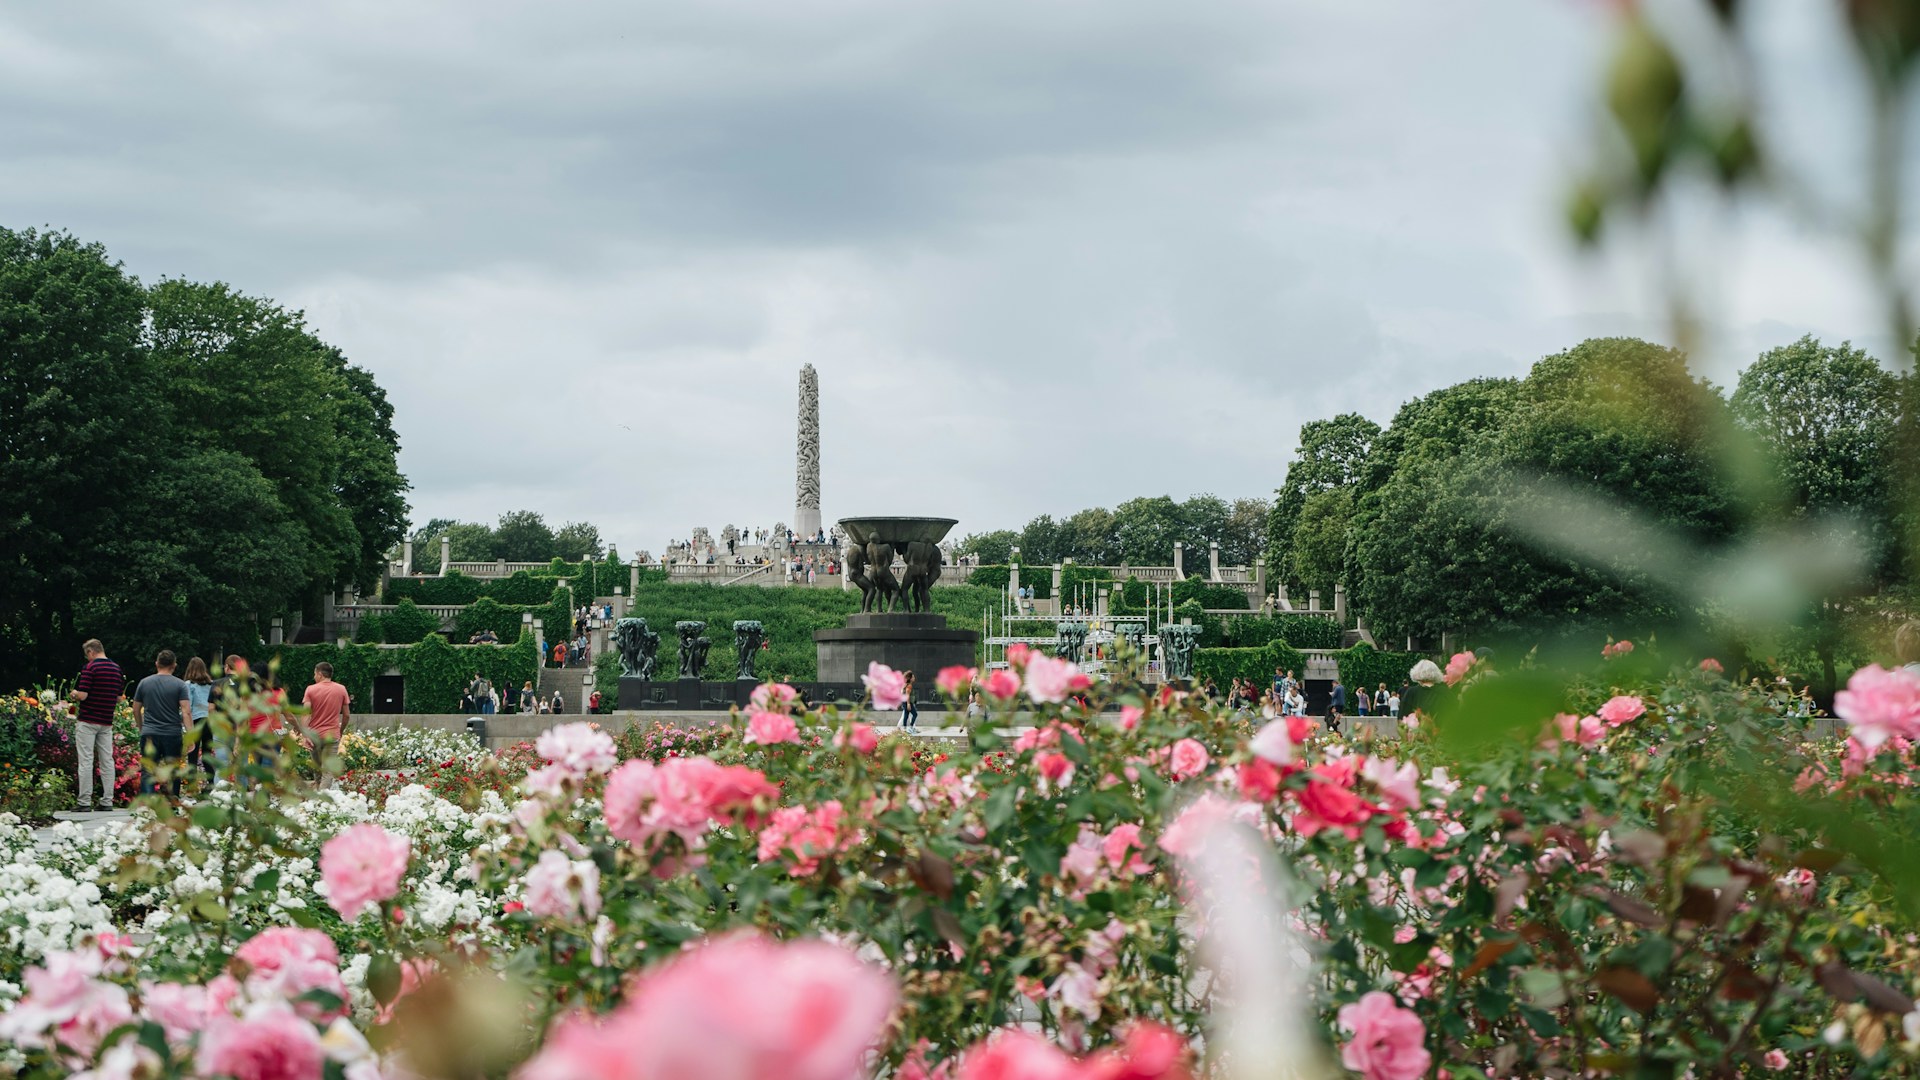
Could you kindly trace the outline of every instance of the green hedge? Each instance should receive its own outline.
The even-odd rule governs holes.
[[[1204,608],[1245,610],[1249,608],[1248,598],[1244,590],[1238,586],[1210,584],[1200,577],[1190,577],[1172,584],[1172,594],[1176,607],[1187,600],[1195,600]]]
[[[535,644],[530,635],[521,635],[510,645],[454,646],[439,634],[431,634],[416,645],[400,648],[358,644],[345,645],[325,644],[274,647],[251,659],[257,665],[278,663],[277,678],[297,703],[312,680],[312,668],[322,660],[334,666],[334,678],[348,688],[356,711],[370,712],[372,705],[372,678],[393,669],[406,678],[405,711],[419,713],[455,713],[466,684],[478,673],[500,687],[515,686],[538,677]]]
[[[1270,686],[1276,668],[1304,672],[1306,660],[1305,654],[1281,642],[1276,641],[1260,647],[1220,648],[1203,648],[1196,650],[1194,660],[1194,676],[1196,681],[1211,677],[1222,692],[1235,677],[1250,679],[1263,691]]]
[[[813,631],[844,626],[847,616],[859,610],[859,593],[851,590],[718,585],[703,583],[643,583],[634,600],[632,614],[646,619],[653,630],[661,635],[660,669],[669,679],[677,674],[678,646],[673,624],[687,618],[705,622],[713,643],[702,678],[718,681],[734,678],[732,623],[737,620],[759,620],[765,628],[770,647],[759,654],[756,673],[763,678],[782,677],[802,682],[816,679],[817,662]],[[986,610],[999,610],[1001,592],[988,586],[942,586],[932,590],[934,612],[947,615],[953,629],[979,629]]]
[[[502,604],[537,605],[543,603],[562,578],[568,581],[582,605],[602,596],[612,596],[616,585],[624,594],[629,584],[632,569],[626,564],[607,562],[565,563],[555,559],[548,567],[532,572],[521,570],[504,579],[480,580],[454,571],[444,577],[395,577],[386,583],[384,602],[394,605],[408,598],[421,605],[465,605],[487,596]],[[638,574],[642,584],[666,582],[666,571],[656,568],[642,568]]]
[[[1342,629],[1335,620],[1323,616],[1284,613],[1268,616],[1253,613],[1243,616],[1231,616],[1220,619],[1221,646],[1226,647],[1260,647],[1271,641],[1279,640],[1301,649],[1339,649],[1342,645]]]
[[[1407,681],[1410,668],[1422,658],[1423,654],[1381,651],[1363,642],[1339,654],[1339,666],[1342,682],[1351,687],[1362,686],[1373,688],[1384,682],[1391,689],[1397,689]]]
[[[974,567],[967,580],[970,586],[992,589],[1002,594],[1006,592],[1011,576],[1011,568],[1006,565],[988,564]],[[1046,599],[1051,597],[1051,566],[1029,566],[1022,564],[1021,569],[1021,583],[1023,587],[1033,587],[1035,598]]]

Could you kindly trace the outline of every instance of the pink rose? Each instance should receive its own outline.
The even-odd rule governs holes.
[[[1195,856],[1205,845],[1213,830],[1235,821],[1250,823],[1259,820],[1260,810],[1257,804],[1240,801],[1230,801],[1209,790],[1184,808],[1163,830],[1158,840],[1161,849],[1179,858]]]
[[[574,722],[551,728],[541,734],[536,741],[535,749],[542,757],[575,778],[608,773],[619,763],[613,739],[589,722]]]
[[[879,733],[871,723],[855,722],[835,734],[834,741],[835,748],[849,748],[861,754],[872,754],[879,744]]]
[[[1123,731],[1135,731],[1144,717],[1144,710],[1137,706],[1127,705],[1120,710],[1119,725]]]
[[[1169,756],[1169,770],[1171,778],[1177,781],[1190,779],[1199,776],[1210,764],[1210,756],[1204,745],[1192,738],[1183,738],[1172,745]]]
[[[1443,677],[1448,686],[1457,685],[1472,668],[1476,659],[1475,655],[1470,650],[1456,654],[1451,658],[1445,670]]]
[[[149,1019],[160,1024],[170,1039],[184,1041],[207,1024],[209,1011],[207,987],[194,984],[142,982],[141,987],[141,1011]]]
[[[1580,720],[1574,737],[1578,744],[1584,747],[1592,747],[1604,740],[1606,728],[1602,721],[1596,716],[1587,716]]]
[[[646,812],[654,797],[656,767],[648,760],[634,759],[623,764],[608,777],[603,800],[603,808],[608,832],[615,837],[637,845],[644,844],[652,834],[646,823]]]
[[[525,909],[535,916],[577,922],[595,917],[601,909],[600,875],[597,865],[590,859],[571,860],[559,850],[548,849],[542,853],[532,870],[528,872],[524,883]]]
[[[1716,659],[1710,657],[1702,660],[1699,664],[1699,670],[1710,675],[1717,675],[1723,673],[1724,669],[1723,665]]]
[[[1390,808],[1403,810],[1417,808],[1422,801],[1419,792],[1419,770],[1412,762],[1399,766],[1394,760],[1374,757],[1367,760],[1360,773],[1379,790]]]
[[[1147,848],[1141,837],[1142,827],[1136,823],[1124,823],[1117,826],[1104,837],[1101,843],[1101,852],[1106,861],[1116,872],[1136,875],[1150,871],[1151,865],[1141,857]]]
[[[829,800],[810,812],[805,806],[783,807],[774,811],[768,824],[758,835],[757,857],[762,861],[781,858],[791,875],[798,877],[808,876],[818,871],[821,859],[844,850],[857,841],[857,834],[845,826],[843,806],[836,800]]]
[[[882,710],[900,709],[905,701],[905,674],[875,661],[869,664],[868,672],[862,678],[870,694],[873,707]]]
[[[1070,660],[1034,655],[1028,659],[1025,671],[1025,688],[1030,698],[1037,703],[1056,703],[1064,701],[1072,691],[1090,686],[1090,681]]]
[[[287,1008],[278,1004],[252,1008],[244,1018],[215,1017],[203,1034],[196,1058],[197,1069],[205,1075],[231,1077],[235,1080],[318,1080],[323,1074],[325,1051],[314,1027]]]
[[[1610,699],[1597,710],[1597,716],[1610,727],[1618,727],[1639,717],[1646,712],[1646,707],[1639,697],[1626,695],[1619,695]]]
[[[1415,1013],[1400,1006],[1390,994],[1373,990],[1356,1002],[1341,1007],[1338,1014],[1338,1026],[1352,1033],[1352,1039],[1342,1047],[1341,1060],[1346,1068],[1359,1072],[1365,1080],[1418,1080],[1426,1074],[1432,1058],[1423,1045],[1425,1033],[1424,1024]]]
[[[798,700],[798,691],[792,686],[782,683],[767,683],[756,687],[750,694],[750,702],[754,708],[769,711],[785,711]]]
[[[967,1050],[961,1061],[955,1080],[1076,1080],[1080,1066],[1062,1050],[1036,1035],[1012,1029],[1003,1029],[985,1042]]]
[[[1118,1052],[1111,1048],[1099,1052],[1083,1063],[1077,1080],[1190,1080],[1192,1074],[1186,1066],[1187,1044],[1179,1034],[1160,1024],[1149,1021],[1137,1021],[1128,1028]]]
[[[514,1074],[514,1080],[643,1080],[633,1062],[631,1035],[610,1017],[598,1019],[576,1013],[553,1023],[537,1055],[521,1066]]]
[[[409,844],[405,837],[393,835],[373,822],[363,822],[345,829],[326,842],[321,849],[320,870],[329,904],[346,920],[353,921],[366,911],[397,895],[408,864]]]
[[[519,1080],[639,1080],[656,1077],[699,1077],[706,1080],[843,1080],[861,1073],[866,1054],[882,1035],[896,997],[890,977],[839,946],[808,940],[778,943],[754,934],[721,937],[643,973],[629,990],[624,1004],[606,1017],[598,1030],[585,1021],[569,1021],[517,1075]]]
[[[983,682],[982,689],[988,697],[1004,702],[1016,696],[1020,688],[1020,677],[1011,669],[997,669],[990,672]]]
[[[1292,820],[1293,828],[1303,836],[1311,836],[1326,830],[1340,831],[1350,839],[1358,839],[1363,824],[1373,815],[1373,808],[1350,789],[1357,778],[1353,757],[1318,766],[1311,770],[1312,780],[1295,794],[1299,806]]]
[[[292,1000],[312,990],[324,990],[343,1000],[347,999],[347,991],[339,972],[340,956],[331,938],[321,931],[294,927],[279,927],[264,931],[245,942],[233,955],[245,968],[245,989],[255,1000],[270,997]],[[224,1000],[232,996],[234,987],[209,984],[210,1011],[220,1008]]]
[[[936,687],[942,693],[950,697],[960,698],[968,691],[978,674],[977,668],[961,665],[953,665],[942,668],[936,676]]]
[[[1602,658],[1610,659],[1631,653],[1635,647],[1630,640],[1622,640],[1617,642],[1612,642],[1602,648]]]
[[[91,1056],[107,1033],[133,1019],[134,1015],[125,989],[97,979],[102,970],[100,957],[93,952],[49,952],[43,966],[30,967],[24,974],[25,996],[0,1014],[0,1039],[23,1046],[48,1046],[48,1034],[70,1049]]]
[[[1853,735],[1869,750],[1875,750],[1890,737],[1909,739],[1920,738],[1920,677],[1905,669],[1889,670],[1876,665],[1870,665],[1853,672],[1846,689],[1835,693],[1834,714],[1849,724]]]
[[[1075,766],[1072,760],[1064,753],[1054,750],[1044,750],[1035,754],[1034,763],[1037,770],[1048,785],[1058,788],[1070,785],[1075,772]]]
[[[1255,757],[1241,764],[1236,771],[1235,780],[1241,797],[1256,803],[1270,802],[1278,793],[1283,776],[1278,767],[1262,758]]]
[[[1763,1058],[1763,1064],[1769,1071],[1781,1071],[1787,1069],[1790,1063],[1786,1055],[1780,1049],[1776,1048],[1767,1052]]]
[[[1286,765],[1292,763],[1294,746],[1299,740],[1293,737],[1289,720],[1274,720],[1262,727],[1248,744],[1249,751],[1257,757],[1276,765]]]
[[[1017,670],[1023,668],[1035,653],[1031,646],[1024,643],[1015,643],[1008,646],[1005,653],[1006,660],[1010,667]]]
[[[797,725],[791,716],[781,713],[758,710],[750,714],[748,722],[748,732],[743,742],[765,746],[799,742],[799,735]]]

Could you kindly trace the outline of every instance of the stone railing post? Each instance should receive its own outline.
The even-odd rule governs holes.
[[[1185,546],[1183,542],[1177,540],[1174,545],[1173,562],[1174,576],[1175,580],[1184,580],[1184,554]]]
[[[1010,571],[1008,588],[1009,595],[1017,597],[1021,586],[1019,573],[1020,569],[1018,562],[1014,561],[1009,564]]]
[[[402,576],[407,576],[413,574],[413,544],[411,539],[405,539],[402,545]]]
[[[1219,545],[1217,541],[1210,541],[1209,548],[1209,582],[1220,582]]]
[[[438,575],[442,577],[447,576],[451,558],[451,540],[449,536],[441,535],[441,558]]]
[[[1309,591],[1309,605],[1307,610],[1310,612],[1318,612],[1322,610],[1320,590],[1314,589]]]
[[[1346,622],[1347,606],[1343,583],[1336,582],[1334,589],[1334,609],[1336,618],[1344,629]]]

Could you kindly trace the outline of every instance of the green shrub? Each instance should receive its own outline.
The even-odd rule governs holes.
[[[1196,600],[1203,608],[1246,610],[1249,606],[1246,592],[1239,586],[1210,584],[1198,576],[1173,583],[1172,592],[1176,606],[1188,600]]]
[[[325,644],[274,647],[251,659],[258,666],[274,666],[279,683],[297,703],[311,682],[313,666],[322,660],[334,665],[334,678],[347,687],[356,710],[371,711],[373,678],[392,670],[405,677],[405,711],[416,713],[455,713],[464,688],[475,674],[484,675],[497,686],[516,686],[537,676],[536,645],[530,635],[522,635],[511,645],[454,646],[439,634],[431,634],[417,644],[403,648],[356,644],[347,645]]]
[[[1278,613],[1271,616],[1252,613],[1244,616],[1230,616],[1219,619],[1222,647],[1258,647],[1277,640],[1302,649],[1339,649],[1342,643],[1342,630],[1337,622],[1328,617],[1293,613]]]
[[[380,616],[383,641],[388,644],[412,644],[420,642],[430,636],[439,636],[441,621],[438,616],[426,611],[410,600],[403,600],[392,610]]]
[[[1396,689],[1408,681],[1408,670],[1422,658],[1422,654],[1382,651],[1362,642],[1340,653],[1339,666],[1342,681],[1349,686],[1363,686],[1372,688],[1384,683],[1391,689]]]
[[[363,617],[356,626],[354,640],[361,644],[377,644],[384,641],[385,625],[384,616],[376,613]]]
[[[967,579],[969,586],[991,589],[1004,594],[1011,580],[1011,568],[1006,565],[990,565],[975,566]],[[1047,566],[1031,566],[1021,565],[1021,586],[1034,588],[1034,598],[1045,599],[1051,597],[1051,568]]]
[[[453,641],[469,642],[474,635],[489,629],[503,642],[513,641],[519,637],[523,625],[522,614],[525,608],[521,606],[508,606],[487,595],[462,609],[456,619]]]

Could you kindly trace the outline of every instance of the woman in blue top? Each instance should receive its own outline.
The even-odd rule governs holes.
[[[186,723],[189,733],[187,737],[187,756],[190,764],[205,770],[210,779],[215,775],[215,762],[205,753],[212,745],[211,727],[209,720],[212,685],[209,669],[204,661],[196,656],[188,661],[185,673],[191,716]]]

